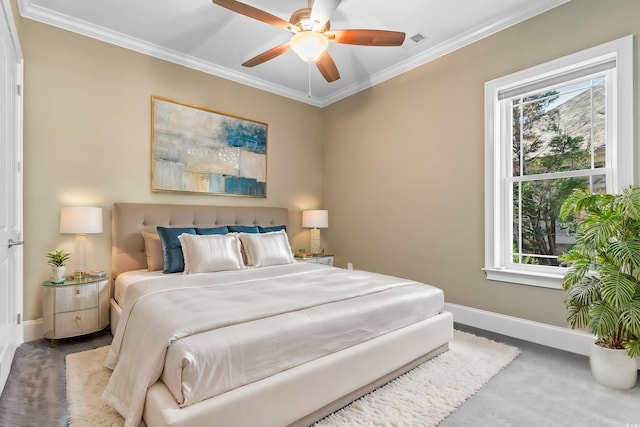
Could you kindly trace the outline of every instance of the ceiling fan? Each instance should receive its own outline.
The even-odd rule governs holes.
[[[331,30],[329,20],[342,0],[310,0],[307,8],[294,11],[288,22],[258,8],[233,0],[211,0],[216,4],[232,11],[291,32],[293,35],[289,42],[270,49],[241,64],[246,67],[252,67],[263,63],[279,56],[293,49],[304,62],[315,62],[318,69],[327,82],[332,82],[339,79],[340,75],[333,60],[327,51],[328,43],[336,43],[367,46],[400,46],[404,41],[406,33],[393,31],[361,29]]]

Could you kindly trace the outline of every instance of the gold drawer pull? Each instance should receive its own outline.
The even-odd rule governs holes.
[[[80,289],[76,289],[76,295],[80,295],[81,291],[80,293]]]
[[[75,318],[76,321],[80,321],[81,319],[81,317],[76,315]]]

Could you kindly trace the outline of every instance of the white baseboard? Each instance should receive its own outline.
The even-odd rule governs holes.
[[[594,336],[584,332],[523,319],[450,303],[445,303],[445,310],[453,314],[454,322],[501,334],[558,349],[570,352],[588,356],[590,344],[594,341]]]
[[[37,340],[43,338],[44,328],[43,324],[43,320],[41,317],[40,319],[34,320],[25,321],[21,324],[23,331],[23,338],[24,342],[27,342]]]

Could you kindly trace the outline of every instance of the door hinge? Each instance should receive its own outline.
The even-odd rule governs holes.
[[[17,324],[20,325],[21,323],[21,313],[18,313],[17,316]]]
[[[17,95],[20,96],[22,95],[21,84],[18,84],[17,87]]]

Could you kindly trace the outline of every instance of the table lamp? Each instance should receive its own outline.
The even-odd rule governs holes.
[[[78,278],[85,277],[87,273],[86,266],[86,234],[98,234],[103,232],[102,215],[102,208],[96,207],[63,207],[61,211],[60,228],[60,233],[67,234],[75,234],[75,269],[74,276]]]
[[[306,228],[311,228],[311,253],[315,255],[320,253],[320,228],[328,228],[328,210],[304,210],[302,217],[302,226]]]

